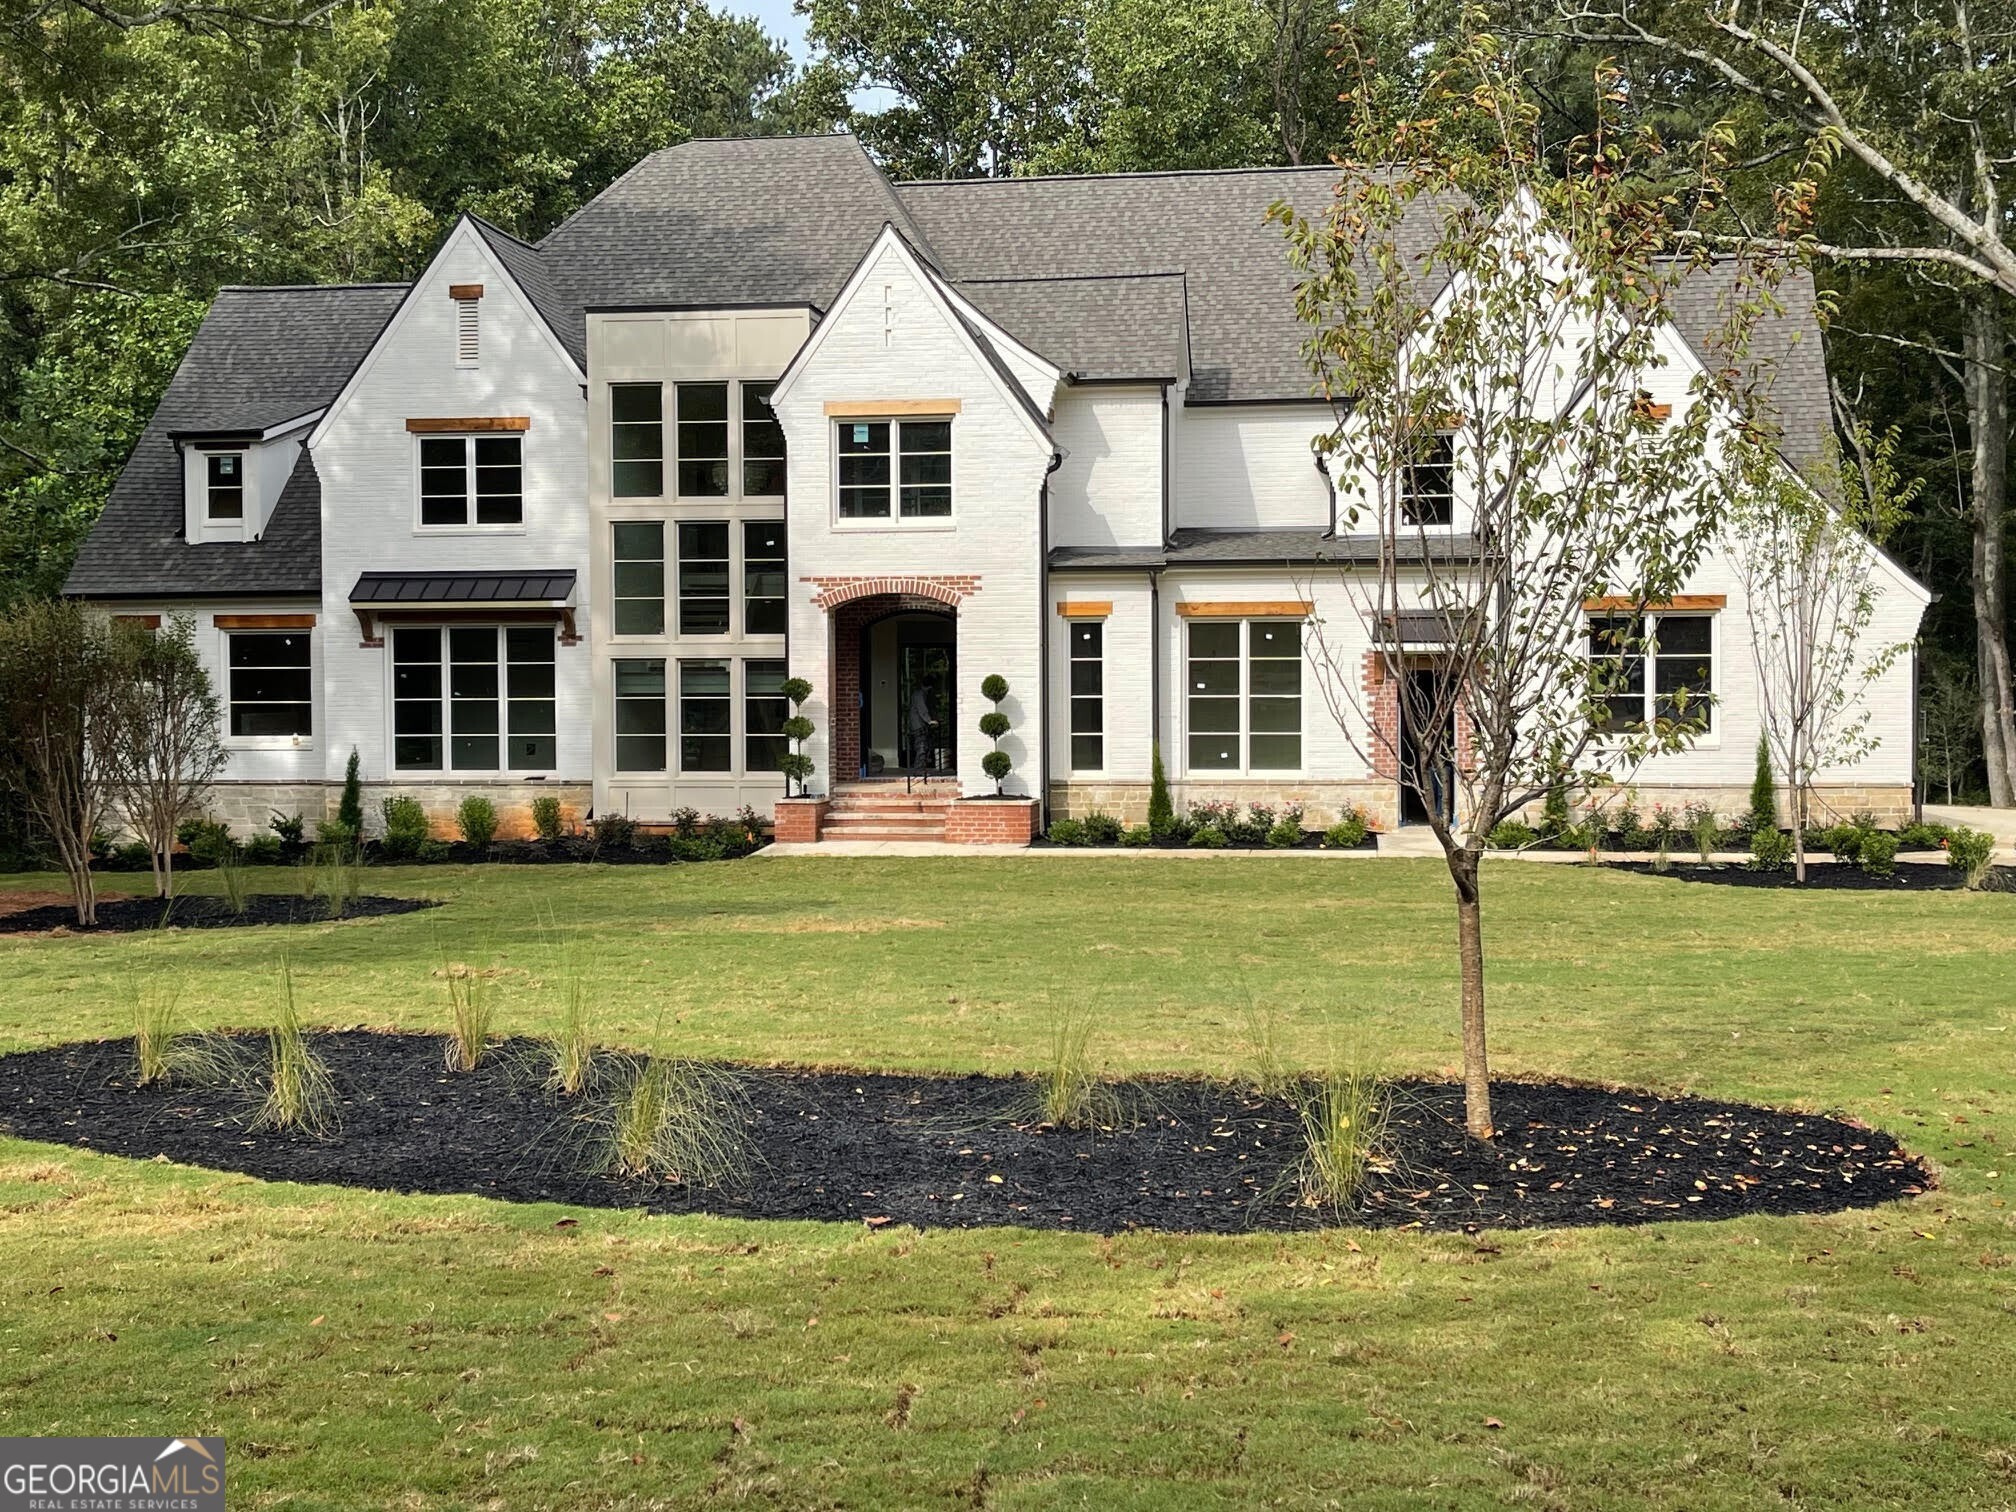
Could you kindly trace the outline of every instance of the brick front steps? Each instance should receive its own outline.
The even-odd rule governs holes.
[[[828,841],[928,841],[961,844],[1028,844],[1035,832],[1034,800],[961,800],[956,780],[922,779],[909,783],[896,779],[836,784],[829,799],[784,799],[776,809],[776,839],[787,842]]]

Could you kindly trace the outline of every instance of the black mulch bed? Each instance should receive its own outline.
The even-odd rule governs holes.
[[[248,895],[243,911],[233,910],[223,896],[183,896],[166,903],[156,898],[99,898],[95,927],[79,927],[74,908],[64,903],[0,914],[0,934],[39,933],[61,928],[77,933],[127,933],[169,928],[223,928],[263,925],[316,923],[407,914],[438,906],[433,900],[361,894],[347,902],[341,914],[333,917],[325,900],[286,894]]]
[[[441,1038],[356,1031],[315,1036],[342,1098],[340,1130],[325,1139],[249,1132],[247,1089],[135,1089],[130,1040],[76,1044],[0,1057],[0,1129],[24,1137],[283,1179],[415,1192],[759,1218],[1112,1232],[1140,1228],[1219,1232],[1315,1228],[1329,1222],[1455,1230],[1826,1212],[1874,1205],[1924,1191],[1932,1176],[1888,1135],[1835,1119],[1685,1098],[1549,1084],[1505,1083],[1493,1088],[1501,1139],[1484,1147],[1464,1135],[1459,1087],[1405,1083],[1396,1090],[1396,1169],[1375,1173],[1360,1210],[1343,1218],[1298,1205],[1287,1172],[1299,1151],[1299,1120],[1290,1106],[1217,1083],[1169,1080],[1124,1089],[1135,1117],[1104,1134],[1053,1131],[1028,1121],[1029,1083],[995,1077],[874,1075],[777,1069],[744,1070],[751,1177],[733,1191],[594,1177],[590,1131],[609,1097],[561,1101],[543,1093],[526,1043],[499,1046],[475,1073],[446,1072]],[[241,1041],[249,1063],[260,1041]]]
[[[1893,875],[1875,875],[1847,862],[1809,860],[1807,880],[1801,884],[1792,870],[1757,871],[1740,864],[1683,862],[1674,861],[1665,873],[1657,872],[1651,862],[1605,862],[1608,869],[1696,882],[1731,886],[1812,890],[1917,891],[1962,889],[1965,885],[1964,873],[1943,862],[1898,862]],[[1987,891],[2016,891],[2016,867],[1993,866],[1982,888]]]
[[[1117,844],[1059,844],[1045,836],[1037,837],[1032,843],[1033,848],[1090,849],[1105,851],[1122,851],[1130,849],[1207,849],[1191,846],[1186,838],[1164,838],[1152,839],[1142,846],[1133,847]],[[1323,833],[1318,831],[1305,831],[1295,846],[1272,846],[1262,842],[1231,840],[1224,846],[1215,849],[1245,851],[1346,849],[1327,845]],[[1364,840],[1349,849],[1377,850],[1377,833],[1368,833]]]

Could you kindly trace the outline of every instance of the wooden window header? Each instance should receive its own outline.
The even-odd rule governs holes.
[[[457,301],[481,299],[484,295],[485,286],[479,283],[470,284],[450,284],[449,289],[450,298]]]
[[[1313,612],[1313,603],[1306,601],[1188,601],[1175,604],[1175,611],[1179,618],[1305,618]]]
[[[1067,619],[1091,619],[1110,617],[1113,604],[1109,601],[1064,601],[1057,604],[1057,614]]]
[[[116,614],[111,617],[115,623],[135,625],[143,629],[153,631],[160,629],[162,618],[159,614]]]
[[[443,434],[481,432],[524,432],[529,430],[531,418],[524,416],[409,418],[404,422],[408,433],[423,434]]]
[[[962,401],[955,398],[941,399],[900,399],[865,401],[827,401],[823,410],[829,418],[877,418],[954,415],[962,412]]]
[[[1670,599],[1641,602],[1629,596],[1611,595],[1586,599],[1583,605],[1585,612],[1635,612],[1642,609],[1648,612],[1702,612],[1723,610],[1727,604],[1726,595],[1716,594],[1676,595]]]
[[[314,628],[317,616],[310,614],[218,614],[213,617],[216,628],[223,630],[273,630]]]

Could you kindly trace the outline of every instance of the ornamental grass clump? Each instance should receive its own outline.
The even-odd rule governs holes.
[[[542,1040],[541,1049],[546,1069],[544,1085],[547,1090],[563,1097],[573,1098],[589,1088],[595,1072],[595,1048],[589,1032],[586,987],[580,976],[571,972],[565,984],[562,1012],[555,1029]]]
[[[450,1028],[445,1059],[449,1071],[472,1072],[480,1063],[487,1048],[496,1014],[496,983],[490,975],[460,963],[444,962],[442,973],[449,994]]]
[[[244,863],[235,849],[218,855],[216,867],[223,896],[230,911],[235,915],[245,915],[249,901],[249,886]]]
[[[1354,1068],[1334,1067],[1320,1080],[1303,1083],[1299,1103],[1303,1150],[1294,1170],[1302,1205],[1342,1212],[1354,1207],[1362,1191],[1368,1170],[1381,1155],[1391,1117],[1391,1095],[1381,1079]]]
[[[264,1097],[250,1124],[254,1130],[284,1130],[319,1136],[332,1130],[335,1121],[336,1097],[333,1081],[324,1063],[307,1042],[297,1012],[290,965],[283,956],[281,967],[282,994],[280,1012],[275,1024],[268,1032],[268,1065]]]
[[[1120,1120],[1120,1104],[1114,1089],[1097,1075],[1090,1053],[1092,1018],[1082,1010],[1062,1013],[1054,1027],[1048,1060],[1035,1076],[1037,1122],[1061,1129],[1112,1129]]]
[[[690,1060],[649,1059],[634,1065],[607,1118],[599,1173],[692,1186],[730,1186],[742,1183],[749,1173],[749,1158],[742,1129],[747,1117],[747,1096],[738,1078],[728,1069]]]

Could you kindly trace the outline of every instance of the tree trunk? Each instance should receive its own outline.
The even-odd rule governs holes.
[[[1461,990],[1461,1013],[1466,1124],[1471,1136],[1490,1141],[1495,1133],[1491,1109],[1485,1011],[1484,961],[1479,890],[1479,853],[1467,847],[1448,851],[1448,863],[1456,891]]]
[[[2007,451],[2009,439],[2008,383],[2002,367],[2006,351],[1999,294],[1985,290],[1969,301],[1965,331],[1966,398],[1973,449],[1971,476],[1972,512],[1972,593],[1976,628],[1984,754],[1991,802],[1996,807],[2016,806],[2016,682],[2012,677],[2007,627],[2006,528]]]

